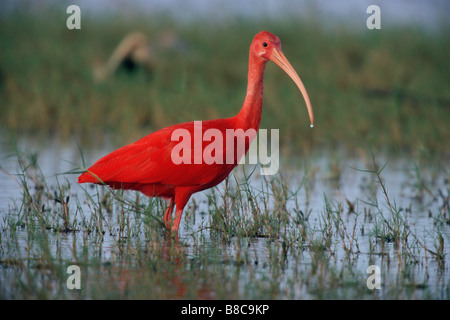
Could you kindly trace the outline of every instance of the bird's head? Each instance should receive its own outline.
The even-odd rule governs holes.
[[[251,52],[261,59],[263,59],[266,61],[271,61],[275,63],[287,73],[295,83],[301,92],[305,101],[307,108],[311,124],[311,128],[314,123],[314,119],[312,106],[307,92],[301,80],[296,72],[292,66],[284,55],[281,49],[281,43],[279,38],[273,34],[266,31],[262,31],[255,36],[252,43],[251,48]]]
[[[276,50],[281,51],[281,43],[278,37],[271,33],[266,31],[262,31],[255,36],[253,40],[251,49],[257,56],[261,57],[266,60],[271,60],[272,53]]]

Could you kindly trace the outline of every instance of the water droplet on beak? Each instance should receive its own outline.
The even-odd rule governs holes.
[[[310,126],[312,129],[314,126],[314,124],[311,123]]]

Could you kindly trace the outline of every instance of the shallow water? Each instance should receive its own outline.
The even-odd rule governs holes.
[[[243,260],[248,267],[240,272],[239,279],[251,279],[256,282],[273,284],[273,270],[277,270],[276,280],[278,293],[274,298],[359,298],[359,291],[366,285],[360,281],[368,277],[366,270],[369,265],[380,265],[383,282],[382,288],[364,298],[449,298],[450,273],[444,262],[444,268],[436,262],[432,255],[416,244],[413,254],[418,257],[407,274],[408,282],[399,276],[406,268],[393,242],[379,240],[373,234],[376,223],[365,216],[368,211],[376,212],[376,208],[370,204],[376,199],[384,216],[389,217],[389,207],[374,174],[360,170],[372,169],[370,152],[366,156],[356,157],[324,153],[300,160],[292,159],[281,159],[281,170],[276,176],[264,179],[256,170],[249,180],[252,190],[267,192],[267,181],[282,176],[288,183],[290,192],[295,194],[286,202],[286,209],[293,217],[297,206],[309,217],[305,220],[311,230],[322,230],[326,224],[324,220],[327,202],[332,210],[338,210],[347,235],[356,234],[350,256],[346,252],[345,247],[350,245],[350,238],[341,239],[334,237],[329,257],[333,272],[344,274],[347,284],[338,288],[326,288],[338,280],[330,279],[314,270],[318,257],[315,251],[307,247],[297,250],[291,249],[284,260],[279,258],[282,238],[274,239],[260,237],[244,239],[233,237],[217,248],[217,241],[211,238],[207,231],[210,223],[208,197],[212,191],[201,192],[193,196],[188,205],[179,233],[185,258],[193,263],[206,256],[232,275]],[[415,236],[428,248],[436,251],[437,231],[443,236],[445,245],[444,253],[449,254],[450,227],[448,223],[436,226],[436,220],[448,204],[448,168],[426,167],[408,157],[392,159],[388,156],[375,158],[380,167],[387,163],[381,174],[391,203],[399,208]],[[43,143],[38,139],[24,139],[17,142],[18,151],[37,154],[37,162],[49,187],[70,182],[70,202],[78,201],[86,220],[92,210],[86,203],[85,189],[94,198],[98,196],[98,189],[76,184],[77,174],[63,174],[83,164],[76,142],[66,144],[56,141]],[[87,245],[83,233],[57,233],[48,231],[50,246],[64,259],[72,259],[74,245],[80,252],[87,246],[94,245],[89,254],[98,258],[105,263],[120,260],[117,234],[105,234],[100,244],[95,240]],[[22,200],[22,187],[12,176],[19,172],[14,149],[3,143],[0,148],[1,167],[0,176],[0,220],[5,224],[5,217],[18,213]],[[94,150],[82,149],[87,166],[115,148],[108,144],[104,148]],[[249,288],[254,286],[245,283],[239,287],[237,298],[262,298]],[[24,254],[29,256],[26,231],[18,232]],[[244,169],[247,175],[255,168],[248,165],[234,170],[238,181],[243,181],[241,177]],[[12,270],[0,265],[0,276],[7,285]],[[142,246],[142,235],[126,241],[131,246]],[[219,195],[224,193],[225,183],[221,183],[214,191]],[[402,292],[402,286],[417,287],[425,289]],[[118,212],[114,213],[106,218],[113,226]],[[135,199],[134,192],[125,192],[130,199]],[[420,182],[424,184],[423,189],[414,185]],[[306,276],[311,271],[315,276],[310,279]],[[130,214],[130,219],[140,219],[134,214]],[[2,260],[14,258],[3,255]],[[409,236],[409,242],[414,242],[414,238]],[[347,264],[353,265],[349,272]],[[327,289],[317,291],[316,287]],[[217,298],[214,293],[209,298]]]

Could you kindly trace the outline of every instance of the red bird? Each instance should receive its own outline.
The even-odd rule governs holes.
[[[217,140],[217,133],[226,138],[229,131],[237,133],[235,137],[242,137],[242,132],[258,131],[262,114],[263,96],[263,79],[266,63],[270,60],[277,64],[289,75],[299,88],[305,100],[312,127],[314,122],[312,107],[306,89],[295,71],[282,52],[280,41],[278,37],[266,31],[262,31],[255,36],[250,47],[247,93],[242,109],[236,116],[229,118],[178,124],[161,129],[133,143],[118,149],[98,160],[78,178],[78,183],[91,183],[104,184],[116,189],[128,189],[137,190],[150,197],[159,197],[170,199],[170,203],[164,217],[166,227],[177,234],[184,208],[192,194],[215,186],[224,180],[237,165],[241,156],[247,153],[250,144],[255,135],[244,137],[245,145],[240,152],[235,145],[231,148],[225,140]],[[198,159],[199,151],[206,152],[208,147],[211,156],[221,161],[203,161]],[[180,141],[183,134],[187,134],[193,137],[190,141]],[[214,138],[206,139],[204,135],[207,131],[215,133]],[[176,210],[175,219],[171,221],[172,212],[176,204]],[[195,137],[197,133],[201,135],[200,145]],[[187,148],[180,148],[180,142],[186,142]],[[180,162],[178,157],[174,162],[174,154],[185,160]],[[214,142],[216,147],[211,153],[211,146]],[[212,141],[204,144],[203,141]]]

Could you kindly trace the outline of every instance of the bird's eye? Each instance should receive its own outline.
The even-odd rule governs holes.
[[[263,47],[267,47],[269,45],[265,42],[263,42]]]

